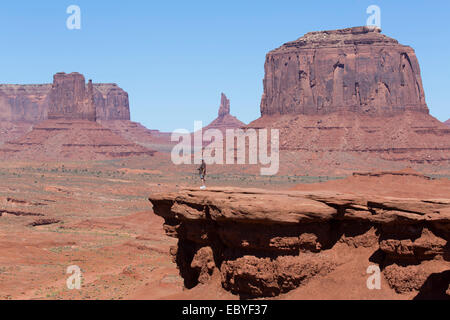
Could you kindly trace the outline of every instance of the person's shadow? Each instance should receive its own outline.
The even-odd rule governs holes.
[[[450,300],[450,296],[446,293],[449,289],[450,281],[450,270],[439,273],[434,273],[430,275],[420,289],[418,295],[413,300]]]

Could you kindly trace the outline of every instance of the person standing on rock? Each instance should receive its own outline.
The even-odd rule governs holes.
[[[202,162],[199,168],[198,169],[201,181],[202,181],[202,187],[201,185],[200,189],[206,189],[205,183],[206,169],[206,164],[203,158],[202,161]]]

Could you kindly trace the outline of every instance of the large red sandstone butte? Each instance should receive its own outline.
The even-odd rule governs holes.
[[[36,124],[31,131],[15,140],[6,142],[0,149],[0,158],[27,160],[95,160],[145,155],[152,156],[155,152],[144,147],[127,140],[121,136],[114,133],[109,129],[102,126],[96,122],[96,108],[94,102],[94,88],[91,80],[86,86],[85,79],[81,74],[75,73],[68,74],[59,73],[54,76],[54,82],[48,96],[49,103],[48,120]]]
[[[437,168],[450,173],[450,131],[448,127],[430,115],[425,100],[418,61],[412,48],[400,44],[395,40],[381,34],[378,28],[356,27],[345,29],[309,33],[295,41],[287,43],[267,54],[265,65],[264,92],[261,103],[261,117],[247,126],[253,128],[276,128],[280,130],[280,150],[299,151],[302,156],[298,158],[299,164],[304,157],[306,164],[324,153],[329,160],[329,168],[333,167],[338,153],[348,154],[348,159],[365,158],[395,161],[395,167],[400,162],[406,165],[426,165],[433,171]],[[352,169],[360,169],[356,163]]]
[[[267,54],[265,65],[264,92],[261,104],[261,115],[284,114],[325,114],[337,111],[351,111],[363,114],[386,115],[400,114],[407,110],[428,113],[420,73],[419,65],[414,50],[410,47],[399,44],[396,40],[381,34],[380,29],[368,27],[356,27],[346,29],[308,33],[296,41],[289,42]]]
[[[0,84],[0,121],[19,121],[36,122],[48,119],[48,113],[50,106],[50,94],[55,83],[53,84],[36,84],[27,85],[5,84]],[[112,83],[108,84],[97,83],[93,83],[92,88],[94,99],[94,103],[96,110],[96,118],[99,120],[130,120],[130,116],[128,94],[116,84]],[[73,72],[73,81],[81,76]],[[80,87],[79,90],[89,90],[89,88],[84,89]],[[62,76],[54,75],[58,79]]]
[[[170,133],[161,133],[155,130],[149,130],[138,123],[130,121],[129,95],[115,83],[92,83],[90,80],[86,86],[84,76],[78,73],[66,74],[62,72],[54,75],[54,84],[22,85],[0,84],[0,144],[19,138],[31,130],[33,124],[49,119],[76,119],[97,120],[101,125],[110,129],[127,140],[143,145],[170,145]],[[66,97],[62,93],[68,88],[73,88]]]

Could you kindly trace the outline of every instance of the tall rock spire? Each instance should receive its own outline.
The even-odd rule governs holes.
[[[229,100],[224,93],[221,93],[221,102],[218,114],[219,117],[223,117],[230,114],[230,102]]]
[[[223,92],[221,95],[221,101],[218,113],[218,117],[207,126],[203,129],[218,129],[224,131],[227,129],[234,129],[243,127],[245,124],[230,114],[230,101]]]

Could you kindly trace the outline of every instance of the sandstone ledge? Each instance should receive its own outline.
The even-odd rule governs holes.
[[[167,234],[179,239],[178,248],[172,252],[188,288],[209,281],[219,274],[224,288],[243,297],[269,297],[290,291],[308,282],[311,278],[325,275],[344,262],[336,249],[340,244],[356,249],[361,247],[373,250],[372,260],[366,263],[378,264],[391,288],[400,293],[416,291],[423,295],[434,288],[422,288],[433,273],[436,278],[436,270],[450,270],[450,249],[448,243],[450,236],[450,198],[440,199],[424,199],[384,197],[326,192],[272,191],[255,189],[213,188],[206,191],[186,189],[177,193],[155,194],[149,197],[155,213],[165,219],[165,230]]]

